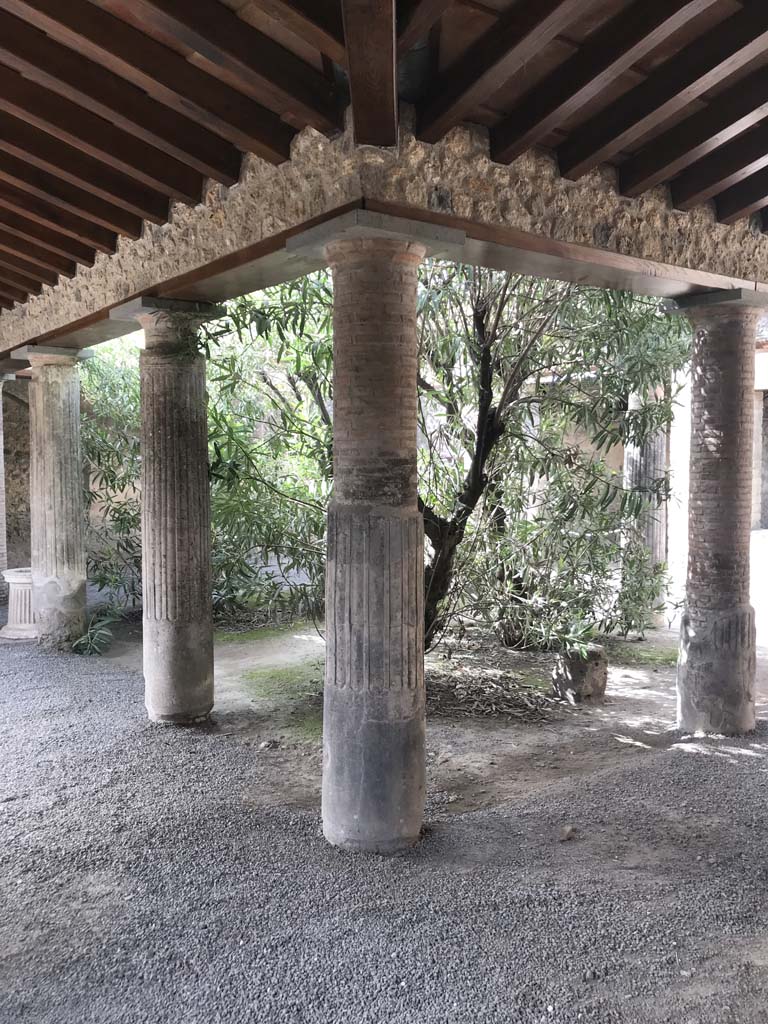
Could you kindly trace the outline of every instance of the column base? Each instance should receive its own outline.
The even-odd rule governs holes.
[[[680,730],[689,733],[739,735],[753,731],[755,727],[755,698],[756,642],[754,609],[748,605],[721,612],[697,613],[695,622],[687,611],[681,620],[681,637],[677,679],[678,701],[677,724]]]
[[[86,631],[86,579],[43,578],[33,573],[32,589],[34,613],[37,626],[39,645],[54,650],[70,650],[73,642],[83,636]]]
[[[143,625],[143,663],[145,683],[145,704],[149,719],[155,723],[190,725],[205,721],[211,712],[214,702],[213,631],[210,621],[188,624],[144,619]]]

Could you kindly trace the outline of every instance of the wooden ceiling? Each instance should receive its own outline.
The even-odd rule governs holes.
[[[229,185],[237,181],[243,151],[276,163],[288,160],[291,138],[307,124],[331,136],[339,131],[351,96],[356,142],[387,146],[398,140],[398,98],[416,105],[418,137],[433,143],[461,121],[487,125],[493,159],[506,164],[533,146],[554,151],[563,176],[576,179],[604,161],[617,165],[621,191],[632,197],[658,184],[669,184],[674,205],[684,210],[711,200],[725,223],[756,214],[759,227],[768,205],[768,2],[764,0],[268,0],[0,0],[0,308],[8,308],[116,247],[118,235],[138,237],[143,221],[165,222],[171,201],[200,202],[206,177]]]

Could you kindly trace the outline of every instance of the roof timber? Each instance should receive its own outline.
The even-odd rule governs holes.
[[[768,5],[759,4],[744,9],[691,44],[673,60],[664,63],[643,82],[595,116],[559,148],[558,155],[561,172],[568,177],[577,177],[618,153],[621,149],[684,108],[708,89],[764,53],[768,45]]]
[[[167,222],[172,202],[199,203],[208,177],[228,187],[240,179],[243,152],[277,165],[290,158],[293,139],[306,126],[335,136],[350,98],[355,143],[394,148],[399,140],[398,101],[405,97],[416,106],[418,139],[435,144],[456,124],[479,121],[489,129],[493,160],[507,163],[537,145],[555,151],[562,175],[577,178],[606,160],[617,165],[621,190],[631,197],[657,185],[669,186],[678,210],[709,202],[719,219],[731,222],[768,208],[768,6],[761,0],[200,0],[0,0],[0,282],[28,294],[115,249],[118,235],[138,238],[144,221]]]
[[[513,111],[493,129],[491,137],[492,150],[495,160],[509,162],[540,141],[603,90],[609,83],[655,47],[669,34],[712,5],[716,0],[637,0],[627,11],[615,16],[546,79],[523,96]]]

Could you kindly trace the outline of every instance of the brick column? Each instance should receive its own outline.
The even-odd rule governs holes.
[[[687,311],[695,330],[692,352],[692,422],[689,495],[689,548],[685,612],[682,620],[680,658],[678,668],[678,727],[687,732],[738,734],[755,728],[755,623],[749,595],[749,581],[755,341],[760,309],[724,302],[720,305],[694,307]]]
[[[66,650],[86,629],[86,565],[84,531],[85,519],[80,431],[80,379],[77,365],[80,353],[30,348],[24,350],[32,366],[30,389],[30,462],[31,558],[33,599],[41,645]]]
[[[334,496],[329,510],[326,597],[327,642],[324,719],[323,822],[325,837],[333,844],[356,850],[390,852],[416,841],[421,831],[425,786],[425,708],[423,673],[423,524],[417,501],[417,361],[416,304],[417,270],[426,250],[417,243],[379,238],[333,241],[324,250],[334,276]]]
[[[151,721],[186,724],[205,719],[214,705],[212,597],[210,554],[210,500],[208,465],[205,360],[198,347],[197,332],[202,321],[222,311],[199,304],[144,300],[135,315],[145,332],[145,348],[140,357],[141,388],[143,649],[146,707]]]

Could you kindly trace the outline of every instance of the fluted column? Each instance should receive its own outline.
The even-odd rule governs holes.
[[[426,251],[420,244],[381,238],[338,240],[325,247],[334,285],[334,494],[329,511],[326,583],[326,662],[324,714],[323,830],[330,843],[352,849],[389,852],[416,841],[421,831],[425,788],[425,707],[423,669],[423,524],[417,501],[417,369],[416,296],[418,266]]]
[[[143,654],[146,708],[152,721],[184,724],[204,719],[213,707],[213,632],[210,553],[210,503],[207,448],[207,402],[204,357],[198,349],[197,330],[206,316],[195,303],[192,310],[144,307],[135,315],[145,332],[145,348],[141,355]]]
[[[65,650],[86,630],[86,567],[84,533],[84,502],[80,430],[80,381],[77,363],[80,356],[78,352],[54,354],[29,348],[26,353],[32,368],[30,390],[30,475],[31,557],[33,600],[41,645]]]
[[[682,620],[680,658],[678,669],[678,727],[687,732],[738,734],[755,728],[755,621],[749,593],[754,366],[756,330],[761,310],[725,302],[687,310],[695,331],[692,352],[692,421],[689,496],[689,548],[685,612]]]

